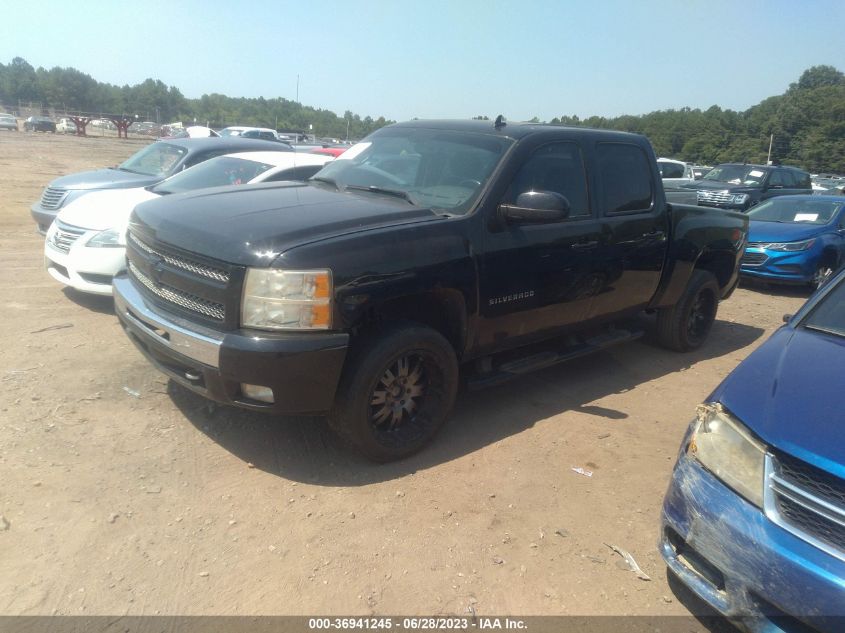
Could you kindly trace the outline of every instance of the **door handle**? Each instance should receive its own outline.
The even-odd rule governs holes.
[[[660,239],[664,238],[665,234],[663,231],[657,230],[652,230],[651,232],[645,233],[641,237],[652,239]]]
[[[598,243],[597,241],[583,241],[581,242],[574,243],[569,247],[574,250],[586,250],[591,249],[596,247]]]

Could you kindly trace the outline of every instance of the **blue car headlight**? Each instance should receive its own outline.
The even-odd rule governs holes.
[[[693,432],[687,447],[687,454],[696,460],[725,484],[759,508],[763,506],[765,456],[766,447],[750,433],[747,428],[718,403],[706,403],[698,406]]]
[[[816,240],[815,238],[796,242],[786,242],[761,244],[760,247],[769,250],[783,252],[795,252],[807,250],[812,247]]]

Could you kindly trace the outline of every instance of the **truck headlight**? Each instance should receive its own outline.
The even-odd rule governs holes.
[[[122,238],[123,236],[121,231],[114,229],[108,229],[98,233],[88,240],[86,245],[89,247],[121,247],[125,245],[125,242]]]
[[[762,247],[768,250],[787,252],[793,252],[806,250],[812,247],[816,240],[813,238],[807,240],[796,242],[772,243],[762,245]]]
[[[698,406],[694,430],[687,448],[687,454],[695,459],[724,483],[760,509],[763,504],[765,447],[737,420],[718,403],[707,403]]]
[[[749,194],[744,193],[740,194],[736,194],[732,196],[732,203],[744,205],[749,199]]]
[[[274,269],[248,268],[244,285],[241,315],[241,326],[261,329],[278,330],[329,329],[331,325],[331,310],[332,282],[330,270],[292,271]]]

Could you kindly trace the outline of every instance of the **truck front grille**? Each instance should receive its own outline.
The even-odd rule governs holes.
[[[794,457],[784,454],[771,458],[771,473],[768,479],[768,498],[772,501],[766,506],[767,513],[774,512],[778,523],[798,536],[845,561],[845,480],[831,474]]]
[[[54,210],[60,207],[68,193],[66,189],[47,187],[43,192],[40,203],[42,208],[48,210]]]
[[[187,309],[220,321],[225,319],[225,307],[221,304],[205,300],[201,298],[168,286],[164,284],[155,282],[143,274],[130,260],[129,268],[136,279],[155,295],[167,301]]]
[[[725,204],[731,202],[734,195],[726,191],[697,190],[697,200],[699,204]]]
[[[197,254],[191,253],[130,230],[127,236],[127,266],[130,277],[137,282],[137,286],[153,303],[191,319],[207,322],[210,326],[226,330],[238,327],[240,294],[244,273],[243,267],[235,266]]]
[[[174,266],[217,281],[228,283],[230,279],[229,275],[226,271],[210,266],[190,260],[181,256],[160,252],[155,249],[136,236],[130,234],[129,238],[134,244],[147,253],[161,259]]]
[[[55,248],[63,252],[68,253],[73,243],[85,233],[85,229],[65,224],[55,219],[56,229],[50,241]]]

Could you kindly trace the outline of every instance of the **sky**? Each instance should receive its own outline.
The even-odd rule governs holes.
[[[150,0],[143,3],[89,0],[83,3],[38,0],[18,7],[20,16],[0,22],[0,64],[21,56],[35,67],[73,67],[104,83],[133,85],[152,77],[177,88],[189,99],[216,92],[232,97],[280,97],[322,109],[396,120],[503,115],[513,121],[569,115],[610,117],[686,107],[745,110],[768,97],[782,94],[808,67],[827,64],[845,72],[845,0],[425,0],[295,0],[239,0]]]

